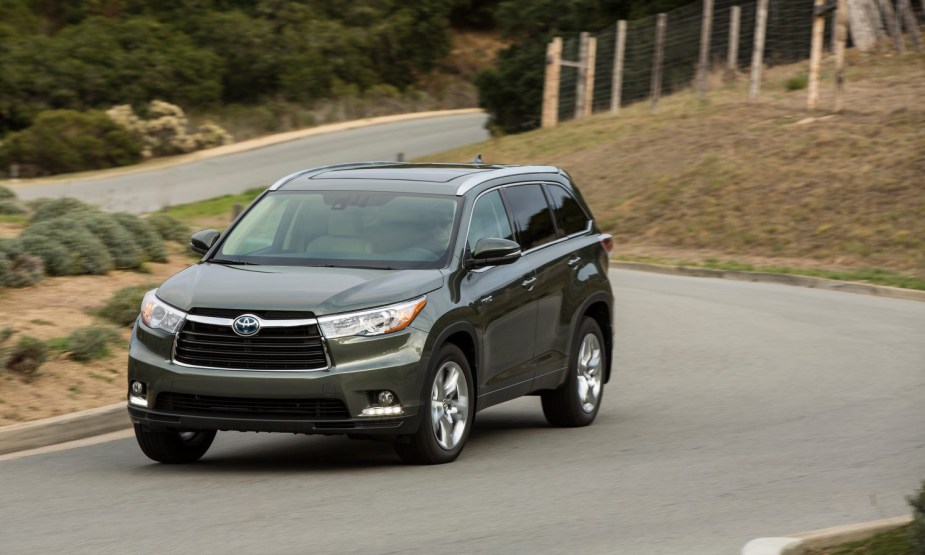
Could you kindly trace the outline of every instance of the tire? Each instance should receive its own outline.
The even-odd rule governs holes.
[[[408,464],[444,464],[454,461],[460,454],[468,438],[473,423],[475,398],[471,370],[468,362],[461,350],[453,344],[447,344],[440,349],[428,374],[422,394],[421,423],[417,432],[400,440],[395,446],[396,451],[401,459]]]
[[[147,457],[157,462],[169,464],[178,464],[191,463],[197,461],[207,452],[215,437],[216,431],[179,432],[159,431],[151,430],[139,424],[135,424],[134,428],[136,439],[141,449]]]
[[[599,326],[593,319],[585,317],[574,340],[570,357],[568,376],[565,383],[555,390],[543,392],[541,396],[543,411],[547,420],[551,425],[561,427],[574,427],[587,426],[593,422],[600,408],[604,387],[604,375],[607,359],[606,344]]]

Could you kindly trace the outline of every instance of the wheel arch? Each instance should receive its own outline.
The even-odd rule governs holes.
[[[480,370],[479,357],[479,351],[476,331],[471,324],[464,322],[459,322],[449,326],[440,333],[432,345],[434,354],[447,344],[452,344],[458,347],[462,351],[466,358],[471,370],[473,381],[472,387],[474,392],[473,399],[477,400],[479,387],[479,374]]]
[[[603,336],[607,355],[606,359],[604,383],[608,383],[611,375],[613,352],[613,331],[611,298],[602,293],[592,296],[586,300],[576,315],[581,317],[574,320],[575,324],[572,327],[576,329],[584,317],[589,317],[595,321],[601,329]]]

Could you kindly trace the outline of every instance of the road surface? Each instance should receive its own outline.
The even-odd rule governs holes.
[[[72,196],[109,210],[139,213],[149,212],[171,205],[186,203],[244,191],[253,187],[268,186],[279,178],[299,170],[322,165],[371,160],[395,161],[398,153],[403,153],[407,160],[486,140],[489,136],[484,127],[487,115],[476,113],[409,120],[317,135],[248,151],[142,172],[107,177],[75,179],[12,187],[20,198],[27,200],[44,197]]]
[[[748,539],[908,514],[904,497],[916,491],[925,475],[925,303],[775,285],[613,271],[616,294],[615,375],[605,390],[604,405],[593,427],[556,430],[545,425],[537,398],[526,398],[479,413],[469,445],[456,463],[435,467],[403,467],[387,444],[311,436],[222,433],[200,464],[176,467],[149,463],[131,438],[0,462],[0,550],[4,553],[346,553],[512,553],[735,554]]]

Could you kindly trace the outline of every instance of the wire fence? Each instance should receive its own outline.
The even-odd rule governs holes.
[[[738,71],[747,71],[751,63],[754,45],[757,4],[754,0],[714,0],[707,69],[711,73],[724,70],[730,63]],[[666,12],[666,27],[664,41],[660,96],[691,87],[697,75],[703,18],[703,2],[699,1]],[[769,0],[763,58],[764,67],[793,63],[809,58],[814,9],[812,0]],[[627,22],[620,106],[650,98],[655,50],[657,15]],[[593,94],[590,98],[593,112],[608,111],[612,105],[614,68],[617,32],[615,24],[591,34],[596,40],[597,47],[594,68]],[[558,95],[558,121],[575,119],[578,82],[582,74],[578,68],[562,65]],[[578,36],[564,37],[562,45],[562,60],[578,61],[580,52],[580,40]],[[729,61],[731,18],[734,6],[738,6],[739,20],[736,60]],[[827,49],[832,46],[833,13],[825,28],[824,44]]]

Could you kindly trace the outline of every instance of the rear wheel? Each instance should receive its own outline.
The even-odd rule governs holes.
[[[441,464],[451,462],[459,456],[469,435],[474,413],[474,402],[471,373],[467,359],[459,348],[450,344],[440,350],[426,382],[430,386],[423,396],[421,424],[417,432],[401,442],[395,444],[395,449],[402,460],[411,464]]]
[[[216,431],[193,431],[179,432],[151,430],[136,423],[134,427],[136,439],[143,453],[154,461],[170,464],[179,464],[195,462],[205,454],[211,445],[216,435]]]
[[[593,319],[585,317],[574,342],[569,367],[569,374],[565,383],[556,390],[545,392],[541,395],[543,411],[549,423],[555,426],[568,427],[586,426],[594,421],[602,400],[604,384],[604,372],[607,354],[604,347],[605,343],[599,326]]]

